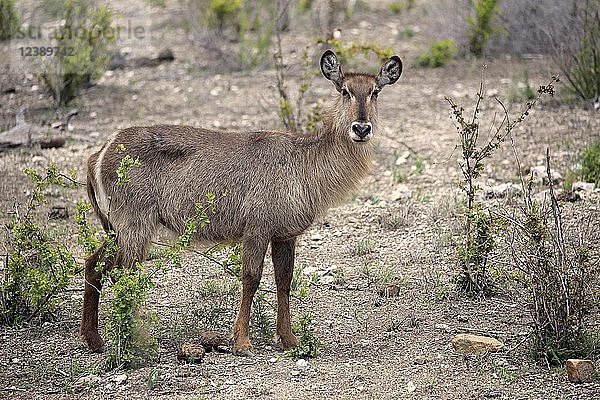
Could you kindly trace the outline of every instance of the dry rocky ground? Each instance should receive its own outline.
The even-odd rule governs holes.
[[[105,398],[224,399],[250,398],[377,399],[425,398],[438,399],[592,399],[600,397],[600,381],[577,385],[568,382],[563,368],[548,368],[529,359],[527,336],[531,322],[526,293],[518,281],[504,280],[495,296],[470,300],[455,291],[458,196],[457,137],[444,96],[450,96],[470,110],[481,78],[480,61],[457,60],[438,70],[415,67],[413,60],[426,41],[418,31],[425,31],[427,20],[421,9],[397,17],[386,11],[385,2],[373,2],[370,11],[342,28],[343,37],[392,47],[406,62],[399,84],[385,89],[380,98],[380,122],[375,169],[358,194],[317,222],[301,239],[297,251],[297,265],[322,276],[305,301],[293,301],[293,316],[311,312],[316,336],[324,343],[317,357],[300,364],[289,359],[255,328],[256,355],[248,359],[210,352],[200,364],[179,364],[176,359],[178,344],[195,340],[204,329],[229,329],[237,306],[238,292],[228,294],[227,287],[236,285],[219,267],[192,253],[186,256],[182,268],[157,276],[147,306],[161,321],[151,334],[159,340],[159,362],[134,370],[104,372],[102,354],[89,354],[77,335],[83,283],[81,275],[75,277],[57,322],[0,328],[0,398],[19,399]],[[61,170],[75,169],[83,181],[85,160],[113,130],[135,124],[179,123],[223,129],[270,128],[278,125],[273,69],[218,73],[207,68],[206,54],[178,27],[183,13],[179,2],[168,2],[168,10],[152,9],[144,2],[133,0],[115,6],[131,21],[152,21],[152,39],[139,46],[130,44],[134,56],[153,54],[167,46],[174,50],[176,61],[158,67],[119,70],[106,74],[74,102],[80,113],[71,123],[78,138],[60,149],[7,151],[0,154],[0,209],[6,222],[14,201],[24,202],[31,190],[21,169],[56,163]],[[556,100],[543,101],[515,134],[523,165],[540,165],[549,146],[555,169],[564,174],[576,165],[578,152],[600,138],[599,112]],[[505,99],[511,110],[520,110],[523,105],[506,100],[526,68],[533,86],[544,84],[555,71],[547,58],[523,60],[501,56],[487,62],[484,112],[489,118],[496,109],[491,95]],[[28,104],[31,122],[53,118],[48,97],[31,89],[37,83],[18,73],[0,78],[0,85],[15,87],[15,93],[0,95],[4,126],[20,105]],[[492,355],[466,356],[455,352],[450,342],[455,333],[478,332],[504,341],[505,349]],[[488,163],[482,181],[484,186],[516,181],[516,169],[510,146],[504,146]],[[599,222],[600,192],[587,192],[584,201],[564,204],[566,219]],[[286,57],[294,64],[302,47],[314,45],[314,38],[297,22],[283,38]],[[75,203],[86,197],[83,188],[59,192],[50,197],[50,205],[65,205],[73,212]],[[74,244],[76,232],[73,222],[48,222],[60,240]],[[268,255],[263,282],[267,304],[274,304],[272,268]],[[376,288],[380,282],[394,282],[401,288],[399,297],[381,298]],[[327,100],[333,90],[323,78],[315,82],[310,96]],[[397,32],[405,26],[419,27],[416,37],[399,40]],[[504,208],[506,200],[490,200],[486,204]],[[511,271],[498,257],[496,271]],[[207,282],[219,282],[226,288],[207,289]],[[597,309],[591,326],[599,327]]]

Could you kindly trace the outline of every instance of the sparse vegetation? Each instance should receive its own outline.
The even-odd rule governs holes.
[[[469,27],[469,52],[476,57],[480,57],[484,55],[485,49],[487,44],[494,35],[498,33],[498,29],[494,23],[499,13],[498,0],[472,0],[473,12],[467,19]]]
[[[573,43],[567,43],[559,32],[552,34],[555,50],[554,56],[561,71],[573,92],[584,101],[590,101],[600,96],[600,11],[600,0],[585,0],[579,8],[575,7],[572,15],[569,20],[574,26],[569,28],[574,30],[577,37],[571,38]]]
[[[0,41],[11,39],[17,31],[19,27],[20,23],[20,17],[17,10],[15,6],[14,0],[0,0]]]
[[[554,95],[554,84],[558,78],[553,77],[548,85],[540,87],[537,97],[532,102],[528,102],[525,109],[516,120],[511,121],[508,112],[502,103],[498,100],[505,116],[499,124],[493,125],[489,128],[490,135],[485,144],[481,144],[479,116],[481,111],[480,107],[483,99],[483,81],[481,82],[473,115],[469,120],[464,117],[464,108],[457,106],[451,98],[446,98],[452,110],[453,118],[456,122],[460,143],[458,147],[461,151],[460,169],[464,179],[461,183],[461,188],[466,196],[466,204],[463,216],[464,220],[464,241],[459,248],[457,255],[462,272],[458,279],[458,284],[460,289],[470,294],[483,293],[491,289],[487,265],[489,257],[494,248],[494,231],[496,222],[492,215],[482,207],[481,203],[476,200],[476,193],[481,189],[477,182],[486,162],[511,134],[515,127],[523,122],[542,95],[547,94]]]
[[[115,16],[112,10],[106,6],[96,6],[88,0],[64,0],[60,5],[60,13],[64,20],[64,24],[57,30],[55,46],[61,49],[54,57],[45,57],[45,65],[40,77],[45,86],[52,93],[56,107],[67,104],[77,96],[81,90],[91,85],[94,79],[98,79],[105,70],[110,59],[109,47],[116,39],[114,34],[111,30],[111,24]]]
[[[597,141],[594,145],[584,150],[582,154],[582,169],[581,174],[583,179],[587,182],[594,183],[596,187],[600,187],[600,141]]]
[[[296,360],[301,358],[305,359],[308,358],[313,358],[317,356],[318,349],[322,347],[323,345],[314,335],[312,323],[312,316],[309,314],[303,314],[293,326],[294,333],[298,336],[298,345],[293,349],[286,352],[286,355],[291,358]]]
[[[157,322],[156,315],[146,312],[144,308],[149,290],[153,287],[150,278],[141,265],[137,264],[135,268],[117,268],[111,271],[111,276],[115,283],[110,287],[113,297],[108,308],[107,321],[105,327],[105,334],[110,344],[106,357],[105,362],[108,369],[138,367],[157,358],[158,354],[157,341],[149,335],[150,326]]]
[[[8,250],[6,257],[6,268],[0,281],[0,323],[10,325],[33,321],[45,321],[54,318],[60,309],[60,302],[65,289],[78,269],[74,256],[64,244],[57,242],[47,230],[34,222],[34,211],[46,201],[46,193],[50,187],[74,187],[76,181],[74,175],[68,176],[60,173],[55,165],[50,165],[43,175],[31,169],[25,171],[33,183],[34,187],[28,203],[25,207],[15,204],[12,218],[6,226],[7,230],[6,242]]]
[[[420,55],[418,59],[418,65],[426,67],[440,67],[446,65],[450,60],[456,56],[457,52],[457,48],[455,42],[451,39],[444,39],[434,42],[431,46],[430,50]]]
[[[525,207],[520,210],[522,214],[508,218],[513,229],[512,256],[514,263],[526,276],[526,286],[529,291],[531,301],[530,305],[533,319],[532,352],[535,358],[544,360],[548,364],[559,365],[569,358],[583,358],[600,349],[600,341],[589,328],[587,317],[589,312],[600,305],[600,300],[594,294],[600,272],[600,255],[592,248],[598,239],[595,233],[573,225],[568,230],[563,221],[561,208],[556,196],[550,166],[550,157],[548,149],[546,161],[548,179],[550,189],[547,197],[542,202],[532,197],[533,176],[526,180],[522,178]],[[519,164],[516,148],[514,150]]]

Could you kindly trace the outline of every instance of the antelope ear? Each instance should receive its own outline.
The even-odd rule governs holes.
[[[340,65],[336,55],[333,51],[328,50],[323,53],[320,61],[320,65],[321,71],[324,77],[332,82],[335,86],[338,91],[341,91],[343,82],[343,73]]]
[[[399,78],[402,72],[402,61],[398,56],[394,55],[383,65],[380,72],[376,78],[377,82],[377,85],[381,88],[386,85],[392,84],[396,82]]]

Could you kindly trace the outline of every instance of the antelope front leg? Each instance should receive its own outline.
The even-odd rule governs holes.
[[[232,352],[237,355],[243,355],[248,356],[252,355],[251,350],[252,346],[249,337],[249,323],[251,308],[253,297],[259,285],[262,274],[265,253],[269,242],[255,238],[244,240],[243,246],[242,269],[243,267],[242,286],[242,297],[240,307],[233,330],[233,342]]]
[[[272,241],[272,257],[277,288],[277,315],[276,340],[281,342],[281,345],[284,350],[289,350],[297,345],[297,339],[293,334],[291,328],[291,321],[289,305],[290,285],[292,279],[294,264],[295,238],[290,240],[282,242]]]

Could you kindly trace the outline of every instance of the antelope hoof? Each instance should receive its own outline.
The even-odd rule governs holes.
[[[254,355],[252,351],[252,346],[248,339],[244,341],[235,341],[232,347],[232,353],[237,356],[251,357]]]
[[[96,332],[92,333],[81,333],[82,339],[87,345],[89,350],[94,353],[99,353],[104,351],[104,342],[100,335]]]
[[[294,348],[297,346],[298,342],[297,338],[292,334],[290,333],[291,334],[283,335],[276,335],[276,343],[278,343],[284,351],[286,351]]]

